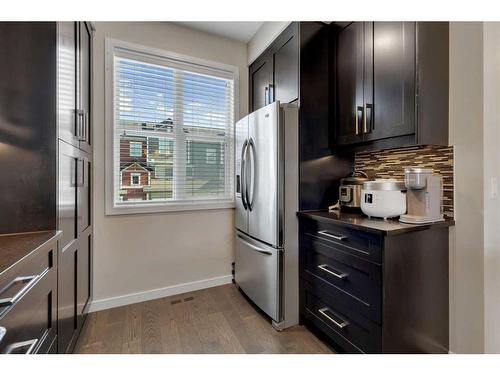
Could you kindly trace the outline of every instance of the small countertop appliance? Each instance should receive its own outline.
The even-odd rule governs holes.
[[[433,173],[433,169],[410,167],[412,168],[405,168],[405,185],[407,189],[407,214],[401,215],[399,220],[404,223],[421,224],[436,222],[444,220],[443,215],[442,199],[443,195],[443,179],[441,175]]]
[[[361,200],[360,199],[362,186],[364,182],[368,181],[368,176],[363,172],[359,171],[357,172],[353,172],[350,176],[340,179],[339,196],[339,202],[341,209],[359,209],[361,204]]]
[[[391,179],[376,179],[378,180],[364,182],[361,192],[361,209],[364,214],[370,217],[377,217],[385,219],[399,216],[406,212],[406,201],[405,190],[406,190],[404,182]]]

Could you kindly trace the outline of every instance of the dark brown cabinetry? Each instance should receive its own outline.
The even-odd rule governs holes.
[[[50,353],[54,351],[57,332],[57,244],[58,233],[53,231],[28,234],[11,235],[0,238],[0,248],[5,252],[4,256],[11,257],[12,265],[5,269],[0,269],[0,353],[13,354],[21,354]]]
[[[442,51],[448,51],[448,23],[402,22],[354,22],[340,28],[334,24],[336,42],[335,57],[335,97],[335,105],[336,113],[334,118],[335,144],[339,146],[358,144],[365,144],[364,149],[372,147],[391,147],[416,144],[447,144],[448,114],[448,54]],[[444,98],[435,103],[420,98],[437,95],[432,90],[436,90]],[[428,34],[429,27],[433,29],[435,38],[432,42],[428,38],[423,40],[420,35]],[[438,54],[433,64],[428,63],[426,56],[434,51]],[[428,114],[424,117],[419,116],[423,111],[432,113],[436,116],[434,121]]]
[[[62,231],[59,243],[51,247],[48,258],[43,256],[47,269],[27,269],[5,276],[7,280],[15,280],[14,284],[4,284],[0,277],[0,294],[21,289],[23,297],[9,309],[0,309],[0,326],[7,328],[7,333],[0,329],[1,345],[9,345],[9,352],[67,352],[72,350],[88,309],[92,288],[92,245],[91,196],[92,160],[91,133],[91,73],[92,29],[89,22],[1,22],[0,27],[0,45],[5,52],[0,59],[0,141],[5,147],[5,157],[0,159],[0,166],[5,180],[0,189],[0,207],[5,221],[0,220],[2,233],[58,230]],[[0,268],[4,259],[10,260],[6,248],[0,246]],[[31,289],[24,295],[25,286]],[[0,305],[5,302],[0,296]],[[49,339],[41,338],[42,333]]]
[[[299,58],[299,46],[298,42],[299,36],[298,32],[299,28],[299,23],[291,23],[276,39],[257,60],[250,65],[249,69],[250,103],[249,108],[254,111],[277,100],[283,103],[289,103],[294,101],[298,98]]]
[[[91,207],[91,187],[92,165],[90,134],[91,130],[90,94],[91,90],[91,58],[92,32],[87,22],[63,22],[58,25],[61,34],[58,39],[63,39],[67,42],[59,47],[62,56],[66,46],[75,46],[75,52],[68,54],[68,58],[59,64],[59,92],[77,93],[66,102],[64,96],[60,95],[59,101],[65,109],[66,116],[60,116],[58,122],[59,136],[59,179],[58,228],[64,232],[59,249],[58,290],[59,302],[58,353],[64,353],[72,350],[82,326],[91,295],[92,238]]]
[[[302,322],[315,327],[325,334],[339,350],[357,353],[448,353],[448,230],[447,226],[429,226],[423,230],[409,231],[407,227],[399,234],[353,227],[352,215],[343,224],[338,214],[318,213],[302,213],[299,220],[300,234],[300,312]]]

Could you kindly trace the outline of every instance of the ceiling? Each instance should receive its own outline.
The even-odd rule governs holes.
[[[223,21],[219,22],[175,22],[189,28],[215,35],[235,40],[244,43],[248,43],[255,34],[256,32],[264,22],[226,22]]]

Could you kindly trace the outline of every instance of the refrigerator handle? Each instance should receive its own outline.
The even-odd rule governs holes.
[[[246,159],[248,143],[248,140],[245,140],[242,147],[241,162],[241,169],[240,173],[241,179],[241,198],[244,209],[247,210],[248,205],[247,204],[246,193],[247,195],[246,182]]]
[[[252,211],[254,204],[254,194],[256,169],[255,168],[255,159],[256,155],[255,150],[255,146],[254,142],[252,138],[250,138],[248,146],[248,148],[250,151],[251,156],[250,161],[251,159],[250,166],[251,173],[250,176],[251,176],[250,181],[250,188],[247,187],[247,203],[250,211]],[[252,194],[248,194],[248,190],[250,190]]]

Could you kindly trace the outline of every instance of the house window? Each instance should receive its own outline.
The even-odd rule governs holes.
[[[216,164],[217,155],[217,151],[216,149],[208,148],[205,150],[206,160],[206,164]]]
[[[140,142],[130,142],[129,145],[129,156],[132,157],[141,157],[142,155],[142,143]]]
[[[107,154],[106,214],[112,214],[234,207],[234,118],[238,78],[238,71],[235,67],[179,55],[112,40],[106,40],[106,80],[108,111],[106,126],[108,148],[113,151]],[[139,201],[128,199],[127,194],[138,194],[126,189],[120,189],[119,172],[135,161],[148,172],[148,184],[143,181],[144,199]],[[129,156],[120,151],[120,146],[129,139],[144,139],[144,143],[129,141]],[[135,173],[131,173],[131,186],[141,186],[140,179],[134,180]],[[142,160],[129,160],[143,156]]]
[[[130,185],[133,186],[140,186],[141,184],[141,183],[140,179],[141,175],[140,173],[131,173],[130,175],[131,181]]]

